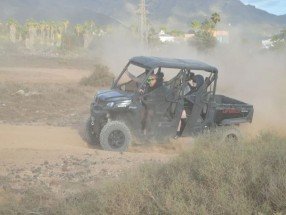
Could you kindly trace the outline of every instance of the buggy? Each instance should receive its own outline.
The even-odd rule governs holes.
[[[191,136],[196,135],[205,131],[221,127],[228,128],[225,137],[238,139],[238,133],[233,127],[242,123],[251,123],[253,116],[253,106],[229,97],[216,94],[216,90],[218,75],[218,70],[214,67],[199,61],[187,59],[173,59],[154,57],[139,56],[131,58],[123,70],[113,82],[111,89],[98,91],[90,107],[90,117],[86,125],[87,135],[90,143],[95,144],[100,144],[104,150],[119,151],[126,151],[133,138],[141,138],[143,137],[159,139],[164,138],[169,138],[175,135],[184,107],[185,91],[187,90],[189,77],[195,73],[203,75],[205,80],[203,84],[195,93],[195,98],[192,110],[187,116],[187,122],[184,131],[184,136]],[[146,93],[142,93],[141,89],[147,84],[150,75],[159,73],[164,74],[164,80],[162,85],[150,92]],[[147,126],[146,133],[142,133],[142,120],[147,120]],[[146,119],[146,115],[142,114],[147,108],[152,114]]]

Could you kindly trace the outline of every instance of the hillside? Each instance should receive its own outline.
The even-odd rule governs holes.
[[[129,25],[136,22],[136,11],[140,0],[115,0],[111,1],[97,0],[60,0],[62,1],[52,0],[48,1],[42,0],[0,0],[0,19],[5,20],[12,17],[23,22],[27,19],[32,18],[38,20],[58,20],[67,19],[73,22],[81,22],[88,19],[92,19],[96,20],[98,24],[103,24],[118,23],[117,19]],[[152,22],[161,24],[182,25],[190,23],[195,19],[201,19],[207,16],[211,13],[215,11],[223,14],[223,22],[234,25],[243,24],[255,24],[286,25],[286,15],[282,16],[277,16],[244,4],[238,0],[205,0],[201,1],[191,0],[146,0],[149,13],[149,17]]]

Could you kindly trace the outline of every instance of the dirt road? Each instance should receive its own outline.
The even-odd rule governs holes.
[[[136,152],[143,153],[148,150],[147,147],[141,146],[141,152],[140,151],[139,146],[131,147],[130,152],[122,153],[104,151],[90,146],[82,139],[77,130],[71,128],[65,127],[37,126],[17,126],[2,124],[0,126],[0,135],[1,139],[0,152],[1,162],[3,163],[21,165],[33,163],[40,163],[46,161],[56,161],[61,160],[61,157],[73,155],[81,156],[89,153],[95,155],[99,158],[105,158],[111,156],[114,158],[121,157],[132,158]],[[164,155],[173,149],[171,148],[157,146],[157,150],[161,150],[162,154],[154,153],[148,153],[149,156],[143,155],[141,159],[141,156],[136,156],[136,160],[141,161],[139,160],[147,160],[151,158],[163,158],[168,157]]]
[[[37,126],[0,124],[0,206],[7,204],[12,200],[17,208],[17,198],[19,201],[23,198],[37,198],[37,195],[49,198],[59,200],[82,193],[82,192],[99,187],[107,181],[120,179],[123,174],[136,171],[139,166],[149,163],[165,163],[176,157],[181,152],[192,146],[187,140],[167,144],[138,146],[132,146],[128,152],[121,153],[105,151],[88,146],[81,137],[78,130],[68,127]]]
[[[82,77],[87,76],[91,73],[87,70],[73,69],[66,69],[44,68],[26,68],[16,67],[12,68],[8,67],[0,67],[0,78],[1,82],[27,83],[71,83],[78,82]]]
[[[11,190],[16,193],[22,193],[28,187],[35,187],[44,185],[53,191],[68,194],[90,186],[97,186],[103,181],[109,179],[116,178],[120,175],[145,163],[152,162],[166,162],[175,157],[180,152],[188,148],[189,144],[180,142],[163,145],[135,146],[130,148],[129,152],[121,153],[105,151],[88,146],[82,139],[77,130],[67,127],[35,126],[18,126],[3,124],[0,125],[0,181],[1,187],[5,190]]]

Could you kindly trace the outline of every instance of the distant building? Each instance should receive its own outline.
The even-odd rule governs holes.
[[[189,30],[184,36],[184,38],[187,42],[187,40],[191,40],[195,35],[195,32],[193,30]]]
[[[229,32],[227,31],[214,31],[213,35],[217,40],[219,43],[224,44],[229,44]]]
[[[175,37],[171,35],[167,34],[162,30],[161,30],[159,34],[159,38],[161,42],[166,43],[167,42],[171,42],[171,43],[175,42]]]
[[[265,39],[267,40],[263,40],[261,41],[262,45],[262,48],[266,49],[270,49],[270,48],[274,47],[274,44],[272,40],[270,39]]]

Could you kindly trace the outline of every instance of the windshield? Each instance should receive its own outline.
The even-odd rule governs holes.
[[[115,86],[121,90],[129,92],[136,92],[139,88],[145,79],[149,71],[144,68],[143,68],[130,64],[127,68],[125,72],[121,75],[116,84],[117,85]]]

